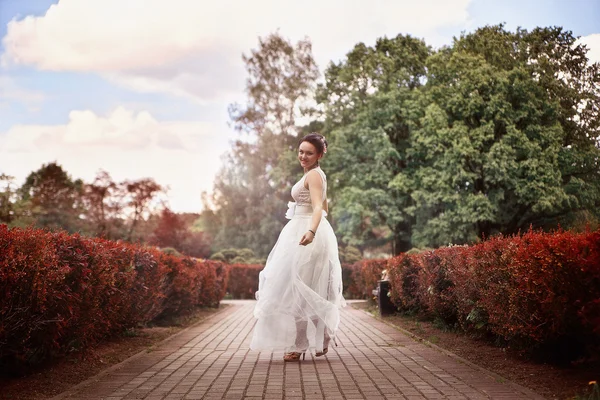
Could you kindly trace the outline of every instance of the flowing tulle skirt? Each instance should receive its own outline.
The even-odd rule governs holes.
[[[284,227],[260,274],[258,291],[256,295],[258,301],[253,312],[257,320],[251,343],[251,349],[256,350],[304,351],[310,349],[321,352],[330,339],[334,339],[340,322],[339,308],[346,304],[342,295],[342,276],[338,253],[337,240],[329,222],[323,217],[320,222],[317,233],[312,243],[306,246],[298,245],[302,235],[310,229],[311,213],[296,213]]]

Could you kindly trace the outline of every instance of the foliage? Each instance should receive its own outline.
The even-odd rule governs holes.
[[[119,186],[113,181],[108,172],[104,171],[99,171],[95,179],[92,183],[83,185],[82,201],[85,210],[84,212],[87,219],[93,227],[92,235],[109,239],[117,237],[116,226],[110,221],[116,221],[123,206],[120,202]]]
[[[11,187],[14,182],[14,177],[4,174],[0,174],[0,182],[4,187],[2,188],[2,192],[0,192],[0,223],[10,223],[16,217],[15,214],[14,205],[16,194],[13,188]]]
[[[222,250],[211,255],[210,258],[211,260],[222,261],[228,264],[259,264],[263,265],[267,261],[256,257],[254,251],[248,248],[237,249],[235,248],[227,248]]]
[[[54,163],[44,164],[40,169],[29,174],[24,183],[18,191],[20,201],[30,204],[30,215],[36,222],[36,226],[55,229],[65,229],[72,233],[79,229],[78,220],[77,222],[80,206],[78,199],[84,183],[80,180],[74,180],[54,161]]]
[[[317,85],[318,72],[308,38],[293,44],[277,33],[259,39],[258,47],[242,57],[248,74],[245,103],[230,106],[231,124],[241,132],[215,181],[213,195],[203,194],[204,211],[200,217],[177,215],[183,222],[169,224],[157,214],[162,187],[150,179],[116,183],[102,170],[91,184],[73,178],[55,161],[31,173],[18,190],[9,176],[0,175],[0,221],[12,226],[36,226],[135,242],[154,242],[199,257],[228,248],[250,248],[256,256],[237,258],[239,262],[262,263],[285,222],[284,213],[292,185],[301,174],[296,158],[297,140],[304,134],[315,130],[325,134],[331,146],[323,164],[328,176],[329,217],[342,247],[353,246],[362,254],[406,252],[413,248],[435,248],[449,244],[478,243],[495,234],[515,234],[531,227],[551,230],[559,226],[581,232],[599,227],[600,215],[600,65],[588,62],[588,49],[562,27],[508,30],[501,24],[461,34],[450,45],[434,51],[424,41],[407,35],[378,39],[372,47],[358,42],[341,61],[328,65],[323,84]]]
[[[411,247],[411,231],[412,217],[410,213],[412,201],[410,195],[388,185],[395,177],[410,167],[406,154],[409,136],[409,118],[407,114],[416,92],[421,86],[426,72],[425,63],[431,51],[423,41],[407,36],[399,35],[392,39],[380,38],[372,48],[359,42],[347,56],[345,61],[330,65],[325,73],[326,81],[319,89],[317,97],[326,111],[325,132],[332,140],[330,162],[328,172],[335,185],[331,185],[330,194],[333,204],[332,209],[337,231],[343,242],[360,248],[380,246],[382,242],[391,242],[394,253],[407,250]]]
[[[255,292],[258,290],[259,274],[264,267],[263,265],[235,264],[236,263],[228,266],[229,270],[229,277],[227,291],[234,299],[255,299]]]
[[[246,90],[248,98],[247,106],[234,105],[230,107],[231,120],[237,129],[250,135],[247,140],[242,138],[236,142],[215,182],[214,193],[211,200],[216,209],[209,213],[213,220],[212,233],[217,249],[232,246],[238,248],[250,248],[261,257],[266,257],[284,223],[285,208],[292,185],[298,172],[294,158],[288,157],[288,152],[294,148],[300,132],[296,125],[296,119],[311,91],[319,72],[312,56],[311,43],[304,39],[294,45],[276,33],[259,40],[259,47],[243,58],[248,74]]]
[[[170,255],[176,256],[177,257],[181,257],[182,255],[181,253],[177,251],[178,250],[172,247],[166,247],[159,249],[164,253]]]
[[[161,213],[157,225],[147,243],[161,247],[171,247],[184,254],[193,257],[206,258],[210,253],[210,245],[204,233],[199,231],[193,232],[189,230],[188,225],[181,216],[173,212],[166,207]]]
[[[351,246],[344,247],[339,247],[339,252],[338,250],[340,261],[341,263],[350,264],[354,264],[362,259],[362,255],[360,252],[360,250],[355,247]]]
[[[364,295],[370,297],[372,290],[378,286],[378,282],[382,279],[382,272],[388,268],[388,260],[384,259],[372,259],[370,260],[364,260],[360,262],[361,268],[361,273],[362,281],[360,284],[360,288]]]
[[[224,294],[228,271],[219,263],[169,255],[154,249],[100,239],[86,238],[76,234],[70,235],[63,231],[53,232],[34,229],[9,228],[0,224],[0,362],[4,367],[41,362],[47,358],[92,346],[103,339],[169,314],[183,314],[198,306],[216,306]]]
[[[367,288],[364,287],[361,272],[361,268],[360,261],[352,264],[344,263],[341,265],[342,269],[342,276],[343,294],[346,299],[364,299],[370,297],[370,292],[367,294]]]
[[[456,325],[467,331],[482,332],[504,340],[509,346],[542,350],[559,360],[572,360],[579,357],[590,357],[600,349],[600,231],[577,233],[566,231],[547,233],[531,230],[525,234],[505,237],[498,236],[473,246],[452,246],[424,252],[400,255],[388,261],[393,303],[401,310],[418,312],[425,316],[442,320],[447,324]]]
[[[151,244],[163,247],[174,247],[180,252],[190,256],[204,258],[210,254],[211,240],[205,229],[191,228],[200,215],[188,213],[174,214],[165,205],[159,216],[156,206],[164,189],[151,179],[143,179],[135,181],[127,180],[117,184],[106,171],[100,170],[92,183],[86,183],[80,180],[73,181],[62,167],[56,163],[50,163],[31,173],[21,188],[15,189],[14,178],[3,174],[0,177],[0,223],[5,223],[10,227],[26,227],[33,226],[80,233],[87,236],[95,236],[107,239],[120,239]]]
[[[586,102],[599,102],[597,94],[584,91],[580,93],[565,87],[574,83],[572,78],[565,82],[558,76],[558,72],[575,75],[591,84],[599,77],[582,78],[594,67],[588,67],[582,49],[573,47],[574,39],[570,34],[554,29],[537,29],[530,33],[520,30],[513,34],[505,31],[500,27],[487,27],[457,39],[453,48],[442,50],[428,59],[428,80],[419,100],[419,117],[414,120],[409,156],[416,161],[414,175],[398,176],[392,185],[406,190],[415,201],[413,244],[438,246],[448,243],[467,243],[498,232],[515,233],[531,225],[553,227],[552,218],[579,210],[593,192],[596,199],[582,209],[590,208],[598,199],[598,186],[588,181],[582,194],[569,189],[578,175],[560,160],[565,157],[591,157],[584,170],[598,178],[598,149],[592,140],[580,137],[598,131],[597,126],[587,126],[587,132],[572,122],[572,118],[588,119],[588,111],[582,110],[578,116],[570,108],[566,119],[562,96],[567,96],[569,107]],[[559,69],[550,68],[549,60],[555,61]],[[554,46],[546,46],[549,40]],[[562,50],[556,54],[555,47]]]
[[[600,209],[600,155],[599,142],[600,76],[598,64],[588,64],[585,47],[576,44],[571,33],[559,28],[540,28],[510,32],[500,25],[485,27],[457,38],[452,45],[433,52],[421,41],[401,35],[392,39],[381,39],[371,48],[359,42],[342,63],[330,65],[326,73],[326,83],[319,88],[318,98],[325,110],[324,133],[332,139],[328,171],[331,178],[332,214],[342,241],[363,249],[391,242],[394,254],[414,247],[437,247],[450,243],[471,243],[497,233],[514,233],[532,226],[551,229],[559,225],[582,228],[588,222],[597,223]]]
[[[127,235],[127,241],[133,241],[135,229],[140,220],[149,209],[151,203],[154,198],[155,194],[163,190],[163,188],[152,179],[147,178],[136,181],[125,181],[123,184],[125,190],[124,195],[126,207],[130,213],[131,217],[131,223]]]
[[[227,293],[235,299],[254,299],[259,283],[259,274],[265,266],[262,264],[237,264],[227,264]],[[374,287],[366,286],[362,274],[362,263],[356,263],[354,264],[342,264],[342,273],[344,293],[345,298],[350,299],[362,299],[370,297]],[[224,257],[221,253],[216,253],[220,255]],[[386,261],[380,261],[385,263]]]

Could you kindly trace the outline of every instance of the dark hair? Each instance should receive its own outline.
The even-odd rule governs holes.
[[[301,143],[306,142],[310,143],[315,146],[318,154],[323,154],[327,152],[327,142],[324,136],[320,134],[314,132],[305,136],[298,142],[298,147]]]

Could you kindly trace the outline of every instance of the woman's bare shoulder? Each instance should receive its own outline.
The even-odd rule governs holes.
[[[323,177],[322,176],[316,168],[307,172],[305,180],[305,184],[308,184],[308,186],[321,185],[322,185],[323,181]]]

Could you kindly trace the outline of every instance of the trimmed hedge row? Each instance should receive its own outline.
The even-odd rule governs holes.
[[[377,287],[377,283],[381,278],[383,270],[387,268],[388,259],[370,259],[368,260],[362,260],[353,264],[342,264],[342,276],[343,280],[344,296],[349,299],[368,299],[372,297],[372,291]]]
[[[478,331],[503,340],[508,345],[520,348],[530,347],[552,350],[559,359],[590,356],[600,351],[600,231],[577,234],[563,230],[555,233],[529,232],[520,236],[493,238],[474,246],[454,246],[416,254],[403,254],[388,261],[388,268],[392,291],[390,297],[399,310],[416,312],[461,328],[466,331]]]
[[[228,266],[229,272],[229,278],[227,286],[227,292],[235,299],[255,299],[255,292],[258,290],[259,274],[264,267],[263,265],[237,264],[232,264]]]
[[[381,275],[381,271],[385,268],[388,260],[368,260],[368,261],[342,265],[342,275],[344,291],[344,297],[352,299],[365,299],[372,296],[372,291]],[[232,264],[227,266],[229,276],[226,292],[235,299],[255,299],[255,293],[258,289],[259,275],[260,271],[264,268],[264,265],[254,264]]]
[[[184,314],[199,306],[217,306],[224,295],[227,277],[227,267],[218,262],[171,256],[154,249],[100,239],[34,229],[8,229],[6,225],[0,225],[0,365],[11,365],[36,363],[50,357],[91,346],[105,338],[164,316]]]
[[[474,246],[452,246],[429,251],[405,253],[387,260],[364,260],[354,264],[342,266],[344,293],[347,298],[370,298],[383,270],[387,269],[391,285],[391,299],[398,309],[438,320],[468,332],[475,332],[513,347],[550,350],[556,358],[564,360],[579,357],[593,357],[600,352],[600,230],[594,232],[578,233],[562,231],[547,233],[531,231],[523,235],[508,237],[495,237]],[[258,273],[263,267],[259,265],[235,265],[232,270],[232,278],[229,284],[231,294],[236,298],[251,298],[258,283]]]

